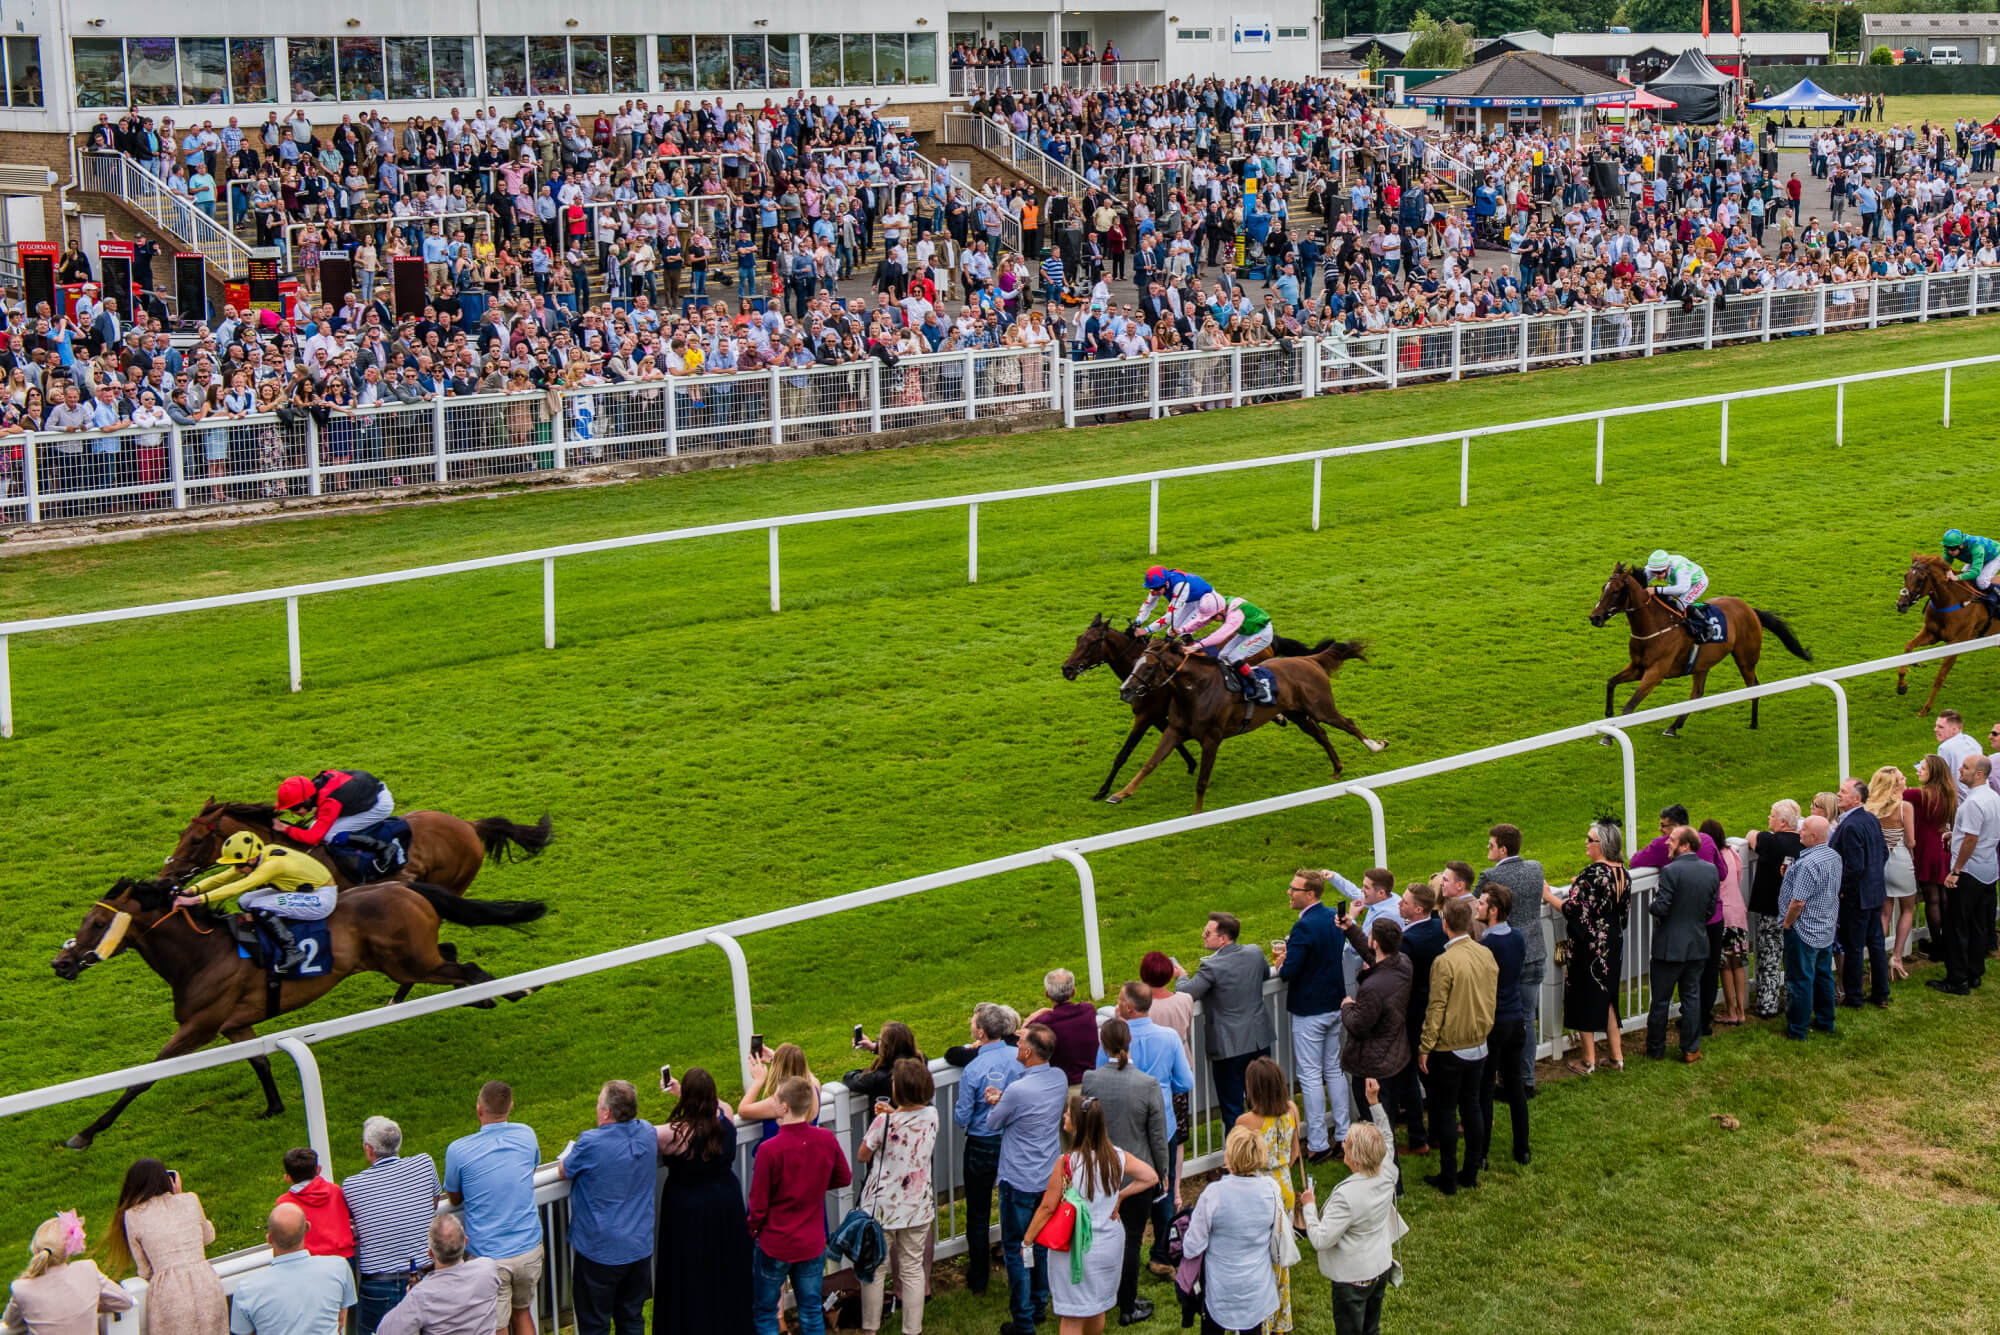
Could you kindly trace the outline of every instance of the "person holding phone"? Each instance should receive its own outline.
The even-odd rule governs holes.
[[[913,1032],[906,1023],[892,1021],[883,1025],[877,1039],[872,1042],[862,1036],[855,1044],[857,1050],[875,1053],[875,1059],[871,1066],[849,1070],[842,1078],[842,1084],[857,1096],[874,1099],[890,1096],[893,1091],[893,1070],[900,1060],[914,1058],[927,1067],[928,1063],[918,1048]]]
[[[215,1231],[195,1193],[185,1191],[177,1173],[155,1158],[140,1158],[127,1171],[106,1241],[114,1270],[130,1270],[148,1282],[147,1313],[150,1329],[175,1335],[225,1335],[229,1310],[222,1286],[205,1257],[205,1247],[215,1241]]]
[[[896,1061],[891,1071],[891,1098],[876,1098],[873,1117],[856,1157],[871,1169],[859,1203],[883,1229],[902,1304],[902,1329],[905,1335],[921,1333],[928,1275],[923,1252],[936,1216],[936,1196],[932,1187],[931,1166],[939,1128],[934,1081],[921,1057],[905,1056]],[[861,1289],[863,1331],[879,1332],[889,1265],[883,1265]]]
[[[776,1090],[786,1079],[803,1079],[813,1091],[809,1120],[817,1122],[821,1081],[811,1072],[802,1049],[796,1044],[782,1043],[772,1052],[764,1046],[761,1034],[753,1038],[749,1061],[752,1080],[751,1093],[737,1111],[743,1119],[763,1122],[763,1134],[752,1150],[752,1163],[763,1145],[776,1137],[783,1107]]]
[[[677,1099],[673,1113],[657,1129],[657,1149],[666,1174],[658,1209],[654,1267],[652,1335],[740,1335],[750,1329],[751,1251],[742,1188],[735,1172],[737,1138],[732,1108],[718,1096],[714,1079],[706,1069],[693,1066],[678,1079],[665,1067],[665,1092]]]
[[[1309,1173],[1301,1196],[1308,1237],[1316,1252],[1320,1272],[1330,1282],[1336,1335],[1377,1335],[1384,1292],[1395,1267],[1393,1244],[1409,1230],[1395,1207],[1399,1171],[1393,1152],[1393,1125],[1379,1101],[1379,1081],[1368,1077],[1364,1088],[1369,1121],[1355,1124],[1344,1146],[1344,1159],[1351,1173],[1334,1186],[1323,1210],[1318,1205]]]

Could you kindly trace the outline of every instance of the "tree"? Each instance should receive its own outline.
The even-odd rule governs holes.
[[[1404,59],[1405,67],[1417,69],[1459,69],[1470,63],[1474,30],[1466,24],[1451,19],[1435,20],[1426,11],[1418,10],[1411,22],[1412,39]]]
[[[1888,66],[1894,64],[1894,56],[1890,48],[1886,45],[1877,45],[1869,54],[1868,63],[1872,65]]]

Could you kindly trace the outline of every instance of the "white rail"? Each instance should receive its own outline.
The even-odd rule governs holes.
[[[1943,372],[1942,425],[1949,427],[1953,369],[2000,364],[1997,354],[1772,386],[1737,390],[1656,403],[1593,410],[1507,423],[1465,427],[1371,443],[955,496],[736,521],[556,546],[444,564],[179,601],[0,623],[0,738],[12,738],[15,726],[7,651],[12,636],[263,603],[285,601],[293,618],[299,598],[533,563],[544,563],[544,647],[554,647],[555,615],[553,561],[566,557],[763,530],[769,534],[769,586],[772,611],[780,610],[780,531],[787,527],[959,508],[968,510],[968,582],[977,583],[978,505],[1147,484],[1150,498],[1149,551],[1157,552],[1158,487],[1165,480],[1310,463],[1312,529],[1318,530],[1323,460],[1457,441],[1461,456],[1459,504],[1469,505],[1472,440],[1590,422],[1598,427],[1595,481],[1602,483],[1604,428],[1609,421],[1666,411],[1711,406],[1721,407],[1719,454],[1723,465],[1728,464],[1729,404],[1783,395],[1834,389],[1842,411],[1836,414],[1835,444],[1842,444],[1845,390],[1848,385]],[[1176,359],[1160,356],[1142,361],[1064,364],[1067,377],[1074,382],[1079,367],[1137,368],[1152,377],[1152,400],[1159,402],[1159,367]],[[1235,399],[1259,391],[1243,389],[1241,355],[1256,350],[1234,349],[1228,352],[1175,355],[1231,363]],[[302,687],[295,655],[290,678],[294,692]],[[1080,389],[1073,383],[1063,399],[1071,408]],[[1215,393],[1201,389],[1193,398]]]

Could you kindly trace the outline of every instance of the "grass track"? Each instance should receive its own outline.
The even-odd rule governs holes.
[[[1092,611],[1129,612],[1145,557],[1145,492],[1134,489],[983,507],[979,586],[965,585],[962,512],[787,531],[784,614],[766,611],[762,538],[748,535],[561,562],[559,649],[539,650],[539,581],[532,567],[306,601],[304,694],[285,694],[282,615],[265,607],[29,638],[12,646],[18,739],[0,746],[0,809],[9,815],[0,912],[0,1090],[25,1089],[148,1057],[171,1028],[163,985],[129,960],[64,986],[45,966],[86,905],[115,875],[152,868],[205,795],[257,796],[308,764],[364,764],[389,777],[402,804],[526,818],[553,810],[561,842],[538,864],[482,876],[479,895],[547,897],[555,911],[530,932],[454,933],[466,955],[498,974],[1187,809],[1192,787],[1171,762],[1123,809],[1087,804],[1123,726],[1109,679],[1064,683],[1054,669]],[[1713,412],[1672,412],[1611,427],[1603,488],[1590,485],[1593,432],[1577,427],[1476,444],[1469,510],[1456,508],[1458,452],[1448,446],[1329,462],[1324,531],[1310,534],[1305,466],[1165,485],[1160,554],[1272,609],[1286,634],[1364,636],[1375,652],[1335,680],[1341,707],[1392,746],[1381,758],[1342,748],[1358,773],[1408,763],[1590,718],[1624,641],[1582,620],[1610,561],[1662,545],[1696,554],[1724,591],[1785,613],[1823,664],[1890,654],[1916,627],[1892,612],[1906,553],[1950,524],[1983,525],[2000,373],[1956,376],[1952,431],[1937,431],[1938,377],[1860,387],[1848,395],[1845,450],[1831,447],[1831,393],[1736,406],[1728,469],[1717,467]],[[32,616],[258,587],[700,522],[933,496],[1374,439],[1988,352],[2000,323],[1964,321],[1073,432],[974,442],[12,557],[0,562],[10,616]],[[671,1061],[734,1071],[723,959],[707,951],[552,990],[495,1013],[456,1013],[319,1048],[338,1137],[385,1110],[425,1149],[462,1130],[476,1081],[504,1073],[551,1151],[586,1118],[596,1081]],[[1044,968],[1083,962],[1074,882],[1063,867],[927,895],[746,942],[763,1033],[804,1042],[823,1078],[840,1076],[848,1026],[904,1017],[938,1051],[980,998],[1029,999]],[[131,1156],[162,1152],[205,1193],[229,1243],[249,1238],[303,1119],[251,1124],[254,1082],[238,1068],[160,1086],[83,1157],[47,1148],[89,1117],[83,1106],[0,1125],[1,1231],[21,1235],[46,1206],[75,1202],[101,1217]],[[1282,876],[1306,860],[1357,869],[1369,858],[1365,812],[1339,803],[1095,859],[1109,977],[1122,979],[1145,948],[1190,951],[1205,909],[1231,907],[1258,939],[1283,931]],[[1485,824],[1515,819],[1554,872],[1574,869],[1581,822],[1618,804],[1616,752],[1583,746],[1396,788],[1386,796],[1392,867],[1411,876],[1478,852]],[[1667,1320],[1628,1286],[1647,1196],[1701,1191],[1646,1160],[1644,1132],[1593,1145],[1597,1087],[1549,1091],[1546,1176],[1611,1171],[1619,1186],[1565,1203],[1548,1252],[1579,1300],[1547,1321],[1642,1329]],[[1774,796],[1832,786],[1827,702],[1801,694],[1768,704],[1754,739],[1737,712],[1698,717],[1680,741],[1638,737],[1642,807],[1677,799],[1746,829]],[[1875,1245],[1907,1226],[1953,1230],[1759,1132],[1717,1150],[1736,1177],[1786,1173],[1867,1204]],[[1217,805],[1324,781],[1327,769],[1300,737],[1268,731],[1225,747],[1210,796]],[[1912,763],[1931,743],[1913,705],[1873,680],[1851,688],[1855,764]],[[1892,1306],[1859,1303],[1830,1257],[1799,1268],[1808,1304],[1887,1320]],[[1531,1329],[1521,1313],[1411,1297],[1437,1329]],[[1744,1241],[1797,1225],[1801,1203],[1763,1184],[1741,1204]],[[1679,1287],[1720,1233],[1701,1228],[1647,1258],[1658,1286]],[[1916,1136],[1958,1136],[1957,1075],[1917,1094]],[[1957,1298],[1989,1291],[1991,1264],[1918,1299],[1919,1328],[1949,1329]],[[1736,1288],[1779,1330],[1801,1295],[1744,1262]],[[1944,701],[1983,712],[2000,671],[1974,660],[1958,668]],[[1500,1190],[1474,1208],[1497,1247],[1526,1203]],[[386,980],[361,979],[308,1018],[386,1001]],[[1780,1123],[1810,1126],[1813,1102],[1787,1087],[1765,1092]],[[1992,1203],[1990,1147],[1951,1189]],[[1413,1272],[1450,1245],[1415,1219]],[[1682,1084],[1722,1091],[1733,1055]],[[1770,644],[1766,678],[1806,669]],[[1925,1025],[1947,1054],[1974,1034]],[[1619,1122],[1659,1115],[1635,1097]]]

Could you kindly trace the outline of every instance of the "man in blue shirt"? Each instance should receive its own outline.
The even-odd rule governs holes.
[[[988,1090],[1002,1091],[1025,1073],[1013,1046],[1019,1018],[1010,1008],[990,1002],[976,1006],[970,1025],[975,1052],[963,1071],[954,1106],[954,1120],[965,1133],[963,1160],[965,1188],[966,1235],[968,1241],[966,1283],[970,1293],[984,1294],[990,1271],[990,1221],[1002,1140],[998,1128],[989,1129]]]
[[[1046,1249],[1030,1245],[1027,1233],[1060,1151],[1061,1124],[1069,1087],[1063,1072],[1050,1064],[1055,1050],[1055,1034],[1044,1025],[1030,1025],[1021,1033],[1017,1056],[1025,1070],[1004,1091],[988,1090],[984,1096],[990,1106],[986,1126],[1001,1133],[998,1179],[1003,1253],[1010,1287],[1010,1321],[1001,1327],[1001,1335],[1032,1335],[1049,1305]]]
[[[602,1088],[596,1106],[597,1126],[583,1132],[559,1162],[560,1175],[572,1182],[570,1201],[570,1242],[575,1255],[573,1295],[578,1335],[607,1335],[615,1323],[617,1335],[644,1335],[643,1309],[651,1291],[651,1260],[654,1248],[658,1145],[654,1126],[637,1116],[637,1092],[629,1082],[613,1079]]]
[[[448,1200],[464,1209],[466,1232],[474,1254],[495,1260],[500,1284],[494,1327],[514,1335],[534,1335],[534,1308],[543,1266],[542,1231],[534,1199],[534,1175],[541,1157],[533,1129],[509,1121],[513,1103],[512,1087],[497,1079],[482,1086],[476,1106],[480,1131],[454,1141],[447,1149],[443,1186]]]
[[[1808,1036],[1809,1026],[1830,1034],[1836,1031],[1832,950],[1837,931],[1843,863],[1839,854],[1828,845],[1830,825],[1823,816],[1808,817],[1800,827],[1801,854],[1786,871],[1780,887],[1777,906],[1784,933],[1788,996],[1786,1037],[1803,1042]]]
[[[356,1293],[347,1261],[337,1256],[313,1256],[304,1249],[308,1223],[303,1209],[286,1200],[275,1207],[269,1217],[266,1236],[273,1254],[270,1266],[243,1279],[236,1291],[230,1312],[230,1335],[341,1335],[344,1311],[355,1306]]]
[[[1289,904],[1299,914],[1284,943],[1276,949],[1279,977],[1288,983],[1286,1002],[1305,1117],[1305,1158],[1313,1164],[1336,1158],[1349,1128],[1350,1116],[1347,1083],[1340,1070],[1341,1004],[1346,995],[1343,932],[1334,912],[1321,902],[1330,882],[1325,872],[1314,868],[1295,871],[1288,888]],[[1331,1143],[1328,1134],[1328,1092],[1331,1096],[1332,1128]],[[1352,897],[1353,887],[1343,883],[1339,892]]]

